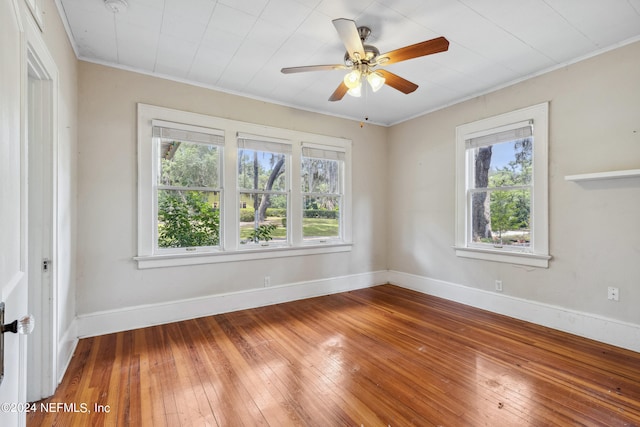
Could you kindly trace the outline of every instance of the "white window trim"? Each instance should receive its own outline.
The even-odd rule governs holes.
[[[134,258],[139,269],[264,259],[350,251],[352,247],[351,152],[351,141],[346,139],[248,123],[139,103],[137,107],[138,118],[138,253]],[[220,249],[206,252],[166,254],[155,252],[153,192],[152,119],[192,126],[223,130],[225,137],[222,186]],[[237,138],[238,134],[249,134],[277,140],[291,141],[290,189],[291,244],[287,246],[246,248],[240,245],[237,229],[239,210],[239,193],[237,189]],[[331,241],[312,245],[302,240],[302,204],[300,171],[301,147],[304,142],[345,152],[344,199],[342,217],[344,231],[341,242]]]
[[[485,119],[458,126],[456,130],[456,207],[455,250],[457,256],[468,258],[546,268],[551,258],[549,254],[548,199],[548,113],[549,105],[547,102]],[[532,119],[534,128],[533,167],[532,222],[532,252],[519,252],[511,248],[503,250],[475,247],[468,242],[469,234],[467,216],[468,205],[466,196],[468,183],[467,174],[468,170],[465,141],[471,136],[485,135],[510,126],[515,123],[524,122]]]

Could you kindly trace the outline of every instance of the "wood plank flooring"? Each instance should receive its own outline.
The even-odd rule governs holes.
[[[28,414],[28,426],[366,426],[512,426],[583,425],[640,426],[640,354],[389,285],[186,321],[81,340],[64,379],[55,396],[38,403],[35,411]],[[59,412],[45,412],[52,407]]]

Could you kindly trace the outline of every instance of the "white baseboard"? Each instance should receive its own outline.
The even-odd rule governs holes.
[[[387,283],[387,270],[325,279],[248,290],[155,304],[144,305],[79,315],[77,319],[77,337],[81,338],[101,335],[212,315],[314,297],[364,288]]]
[[[57,366],[57,384],[60,384],[72,358],[78,343],[78,338],[77,320],[74,319],[61,338],[58,343]]]
[[[526,321],[635,351],[640,353],[640,325],[625,322],[592,314],[461,285],[431,278],[394,271],[379,271],[324,279],[208,296],[162,303],[137,306],[79,315],[73,325],[66,332],[59,347],[59,374],[64,372],[77,343],[76,337],[83,338],[217,314],[359,289],[388,283]]]
[[[389,282],[398,286],[454,301],[464,304],[577,335],[634,351],[640,352],[640,325],[629,323],[592,314],[519,298],[439,280],[390,270],[387,277]]]

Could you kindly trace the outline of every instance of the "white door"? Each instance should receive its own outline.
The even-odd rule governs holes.
[[[11,322],[27,313],[27,289],[26,192],[24,131],[21,116],[21,102],[23,90],[22,71],[23,58],[22,54],[23,42],[17,0],[2,0],[0,4],[0,298],[5,304],[5,323]],[[26,336],[4,333],[4,377],[0,387],[0,426],[19,426],[25,424],[25,415],[22,406],[26,399]]]

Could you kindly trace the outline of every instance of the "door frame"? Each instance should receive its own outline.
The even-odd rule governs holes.
[[[36,328],[29,338],[27,350],[27,401],[33,401],[48,397],[54,393],[58,383],[58,297],[57,293],[59,272],[56,267],[58,252],[58,145],[57,116],[58,72],[55,62],[49,52],[38,28],[32,19],[26,18],[26,50],[24,54],[25,104],[23,114],[27,149],[29,153],[27,162],[42,166],[41,171],[27,167],[27,198],[32,201],[28,206],[29,218],[32,219],[32,211],[39,210],[40,224],[27,224],[27,234],[29,254],[39,254],[28,258],[28,279],[29,309],[36,319]],[[42,265],[43,257],[50,260],[48,272],[43,272]],[[33,200],[43,201],[38,205],[33,204]],[[34,149],[39,140],[41,149]]]

